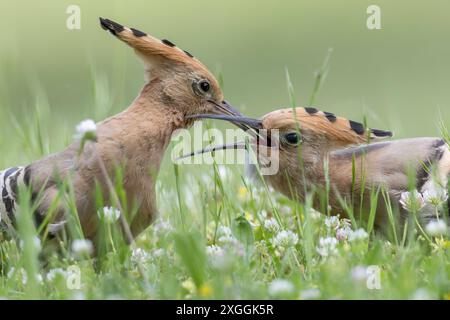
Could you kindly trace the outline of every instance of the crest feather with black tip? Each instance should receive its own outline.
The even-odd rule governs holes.
[[[320,111],[313,107],[298,107],[294,109],[290,108],[277,110],[265,115],[262,121],[264,129],[276,129],[291,128],[295,130],[297,123],[301,129],[309,130],[315,133],[325,136],[331,141],[333,146],[338,147],[354,144],[366,143],[370,141],[376,141],[392,137],[392,132],[376,129],[367,128],[361,123],[336,116],[333,113]]]
[[[207,68],[190,53],[177,47],[174,43],[166,39],[160,40],[144,32],[134,28],[129,28],[109,19],[100,18],[100,24],[103,29],[108,31],[115,36],[135,49],[136,53],[143,59],[146,66],[146,70],[149,71],[162,62],[167,61],[177,64],[181,64],[190,66],[194,69],[200,69],[207,72]]]

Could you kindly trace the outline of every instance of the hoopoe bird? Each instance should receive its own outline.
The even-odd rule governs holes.
[[[133,238],[138,235],[151,224],[157,214],[155,191],[155,183],[163,156],[172,134],[176,129],[189,127],[193,122],[187,116],[200,113],[239,115],[225,100],[218,82],[209,70],[190,53],[179,48],[169,40],[161,40],[136,29],[126,27],[108,19],[99,18],[101,27],[130,46],[143,61],[145,73],[145,84],[137,97],[126,110],[97,124],[96,142],[88,142],[79,156],[80,141],[73,142],[67,149],[26,166],[7,169],[0,173],[0,191],[2,197],[0,201],[1,223],[3,229],[14,228],[14,223],[19,185],[23,185],[30,188],[34,196],[42,193],[34,217],[37,224],[42,223],[58,194],[58,180],[70,177],[75,195],[75,204],[85,238],[95,240],[99,222],[94,196],[96,182],[100,185],[106,204],[113,205],[104,173],[112,178],[116,167],[123,167],[123,184],[127,199],[127,213],[137,208],[136,214],[128,219]],[[53,229],[64,224],[66,211],[65,205],[59,203],[49,224]]]
[[[314,208],[322,212],[328,210],[332,214],[348,217],[347,211],[349,206],[355,216],[370,212],[371,206],[377,205],[376,226],[380,227],[386,225],[388,217],[387,203],[382,194],[383,190],[387,192],[390,202],[400,213],[399,220],[404,222],[407,215],[406,209],[398,204],[404,201],[401,197],[411,189],[411,180],[414,188],[422,194],[427,192],[432,195],[440,195],[443,202],[447,201],[447,186],[450,173],[450,150],[442,138],[417,138],[386,141],[378,141],[392,136],[392,132],[374,129],[366,129],[363,124],[337,116],[328,112],[323,112],[311,107],[302,108],[298,107],[277,110],[267,114],[259,120],[240,116],[194,115],[194,119],[215,119],[232,121],[241,127],[250,129],[253,137],[251,145],[256,152],[256,157],[259,165],[267,165],[269,161],[279,161],[279,171],[273,175],[264,175],[264,180],[275,189],[293,199],[304,201],[305,195],[314,190],[326,190],[329,184],[329,208],[324,208],[317,196],[313,201]],[[435,210],[429,207],[420,211],[420,218],[423,223],[436,218]],[[213,147],[199,151],[201,153],[231,148],[238,149],[246,148],[241,142],[230,145]],[[380,189],[377,203],[371,203],[371,193]],[[261,137],[255,137],[261,131],[267,132]],[[278,138],[270,133],[278,130]]]

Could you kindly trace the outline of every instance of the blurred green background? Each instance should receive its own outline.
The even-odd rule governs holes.
[[[226,98],[250,116],[260,116],[273,109],[290,106],[285,70],[289,70],[299,106],[307,104],[314,86],[314,72],[320,67],[329,48],[333,48],[328,76],[317,97],[315,105],[321,109],[360,121],[366,116],[370,126],[393,130],[397,137],[439,135],[438,119],[448,123],[450,119],[450,62],[449,20],[450,2],[445,0],[421,1],[273,1],[268,0],[250,1],[162,0],[122,1],[0,0],[0,163],[2,167],[30,161],[47,152],[59,150],[70,141],[76,123],[85,118],[99,119],[124,109],[135,98],[143,83],[142,66],[130,48],[115,39],[99,27],[98,17],[102,16],[141,30],[160,38],[166,38],[194,54],[214,72],[223,74]],[[42,131],[42,148],[38,151],[24,148],[19,130],[14,128],[12,117],[17,119],[16,127]],[[368,30],[366,26],[367,8],[371,3],[381,6],[382,30]],[[81,30],[66,29],[67,8],[71,3],[81,7]],[[35,128],[37,117],[41,128]]]

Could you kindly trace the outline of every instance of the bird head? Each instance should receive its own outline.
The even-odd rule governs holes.
[[[338,149],[391,137],[392,132],[367,128],[361,123],[336,116],[328,112],[323,112],[311,107],[288,108],[276,110],[265,115],[260,119],[255,119],[242,116],[214,115],[193,115],[192,118],[206,118],[230,121],[250,134],[252,138],[250,145],[255,152],[260,165],[268,165],[272,161],[278,161],[280,170],[275,175],[284,175],[287,171],[290,176],[303,172],[302,168],[307,170],[319,166],[323,167],[323,162],[328,152]],[[221,149],[243,147],[243,142],[232,145],[205,149],[196,153],[202,153]]]

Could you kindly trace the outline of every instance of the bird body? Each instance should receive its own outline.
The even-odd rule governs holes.
[[[132,237],[136,237],[142,231],[147,228],[157,215],[155,184],[164,153],[175,130],[188,127],[193,123],[186,116],[199,112],[215,114],[229,114],[238,115],[239,113],[223,100],[223,94],[217,81],[204,65],[189,53],[180,49],[168,40],[159,40],[136,29],[125,27],[113,21],[100,18],[100,23],[103,28],[132,47],[144,63],[146,83],[135,101],[124,111],[97,124],[95,141],[76,140],[63,151],[46,157],[27,166],[4,171],[1,175],[0,191],[4,192],[0,208],[1,214],[11,221],[9,228],[13,225],[18,186],[23,185],[29,188],[37,205],[34,217],[38,225],[45,221],[52,210],[48,224],[48,231],[57,233],[64,224],[67,217],[68,205],[63,200],[61,181],[68,181],[73,187],[75,207],[85,237],[94,240],[97,235],[99,221],[95,198],[96,185],[100,187],[105,205],[117,205],[111,192],[112,186],[117,182],[115,173],[118,168],[122,170],[124,191],[127,200],[122,209],[128,213],[127,217]],[[7,219],[1,219],[6,223]]]

